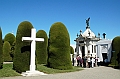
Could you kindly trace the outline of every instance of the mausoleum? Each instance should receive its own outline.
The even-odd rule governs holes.
[[[96,50],[97,54],[96,54],[99,58],[101,62],[110,62],[112,50],[112,46],[111,43],[112,45],[112,40],[109,40],[103,39],[99,41],[96,43]]]
[[[103,33],[103,38],[100,38],[100,33],[98,33],[97,37],[91,29],[90,30],[89,22],[90,18],[89,17],[86,21],[86,26],[87,24],[86,29],[83,33],[80,29],[80,34],[78,35],[77,33],[77,37],[74,41],[76,42],[76,46],[75,51],[76,55],[80,55],[81,57],[86,56],[99,57],[101,62],[105,62],[104,61],[106,58],[109,62],[110,61],[112,48],[111,45],[112,41],[111,40],[107,40],[105,37],[105,35],[107,34]],[[106,49],[103,49],[104,48]]]

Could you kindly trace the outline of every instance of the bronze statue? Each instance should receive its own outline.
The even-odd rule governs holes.
[[[87,26],[89,26],[89,24],[90,16],[86,21]]]

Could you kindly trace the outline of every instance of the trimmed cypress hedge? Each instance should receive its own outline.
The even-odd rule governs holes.
[[[11,48],[10,43],[7,41],[5,41],[3,45],[3,58],[5,62],[10,61],[12,61],[12,57],[10,56],[10,52]]]
[[[120,36],[115,37],[112,41],[112,51],[115,51],[113,52],[112,53],[111,62],[111,66],[112,65],[118,66],[118,65],[120,62],[117,61],[120,59],[119,55],[120,51]]]
[[[52,68],[63,70],[72,69],[72,64],[70,58],[70,39],[69,34],[66,27],[65,26],[65,25],[60,22],[57,22],[53,24],[50,29],[49,34],[49,47],[48,62],[48,66]]]
[[[0,69],[4,68],[3,67],[3,51],[2,48],[3,50],[3,46],[2,35],[2,31],[0,27]]]
[[[70,53],[73,54],[74,54],[74,50],[72,46],[70,46]]]
[[[11,33],[7,33],[9,34],[6,34],[4,38],[4,42],[7,41],[10,43],[11,46],[15,40],[15,36]]]
[[[20,72],[18,73],[24,72],[28,70],[29,70],[30,63],[30,59],[31,47],[31,43],[29,42],[22,41],[22,37],[31,37],[31,30],[33,27],[31,23],[27,21],[24,21],[20,23],[17,30],[16,39],[15,52],[13,62],[13,69],[14,69],[18,72]]]
[[[11,50],[10,51],[10,55],[12,58],[13,60],[15,48],[14,42],[15,44],[15,36],[11,33],[7,33],[9,34],[6,34],[4,38],[4,42],[7,41],[10,43]],[[3,50],[4,52],[4,49]]]
[[[39,30],[36,35],[37,38],[44,38],[44,42],[37,42],[36,45],[36,51],[37,63],[40,64],[47,64],[48,53],[47,52],[48,42],[48,38],[46,32],[43,30]]]

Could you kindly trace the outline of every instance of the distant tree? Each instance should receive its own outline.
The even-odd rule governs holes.
[[[26,42],[22,41],[22,37],[31,37],[31,30],[33,27],[31,23],[27,21],[24,21],[20,23],[17,30],[16,39],[15,52],[13,62],[13,69],[16,70],[16,71],[22,73],[20,72],[24,72],[28,70],[29,70],[30,63],[30,59],[31,47],[31,43],[30,42]]]
[[[120,51],[120,36],[115,37],[112,41],[112,52],[113,50],[111,60],[111,65],[119,66],[118,65],[118,60],[116,59],[119,59],[118,56],[117,56]]]
[[[120,70],[120,50],[118,54],[117,55],[117,59],[119,68]]]
[[[11,46],[10,55],[12,57],[12,61],[13,60],[15,52],[15,42],[16,42],[15,40]]]
[[[73,54],[74,54],[74,50],[72,46],[70,46],[70,53]]]
[[[5,62],[8,61],[12,61],[12,57],[10,56],[10,52],[11,48],[10,43],[7,41],[5,41],[3,45],[3,58]]]
[[[43,30],[39,30],[36,35],[37,38],[44,38],[44,42],[37,42],[36,45],[36,49],[37,63],[40,64],[47,64],[48,52],[47,53],[48,42],[48,38],[46,32]]]
[[[10,52],[10,56],[12,57],[13,60],[15,48],[14,45],[15,47],[14,43],[16,38],[15,37],[12,33],[7,33],[9,34],[6,34],[4,38],[4,42],[7,41],[10,43],[10,48],[11,46],[10,50],[11,48]]]
[[[72,69],[72,63],[70,59],[70,39],[69,34],[66,27],[63,23],[59,22],[57,22],[53,24],[50,29],[49,34],[49,47],[48,62],[48,66],[52,68],[63,70]]]
[[[2,35],[2,31],[0,27],[0,69],[4,68],[3,67],[3,46]]]
[[[7,41],[10,43],[11,46],[15,40],[15,36],[11,33],[7,33],[9,34],[6,34],[4,38],[4,42]]]

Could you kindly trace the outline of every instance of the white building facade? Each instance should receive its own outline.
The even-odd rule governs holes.
[[[99,41],[96,43],[96,49],[97,55],[99,58],[101,62],[110,62],[112,50],[112,46],[111,43],[112,45],[112,40],[109,40],[103,39]],[[106,60],[108,61],[105,61]]]
[[[87,56],[91,56],[95,57],[96,55],[96,41],[97,43],[100,39],[100,38],[95,36],[95,35],[90,29],[90,27],[86,27],[85,33],[84,31],[83,34],[81,30],[80,32],[80,35],[76,35],[79,36],[75,39],[77,40],[73,40],[76,42],[76,47],[75,51],[77,54],[78,55],[82,56],[80,57]]]
[[[80,55],[82,57],[86,56],[87,58],[88,56],[92,57],[90,56],[95,57],[99,57],[101,62],[105,62],[104,61],[106,58],[108,62],[110,61],[111,57],[112,46],[111,45],[112,41],[110,40],[105,39],[105,35],[107,34],[103,33],[103,39],[100,38],[100,36],[99,32],[97,37],[91,30],[89,26],[89,19],[90,19],[89,17],[87,21],[86,19],[86,25],[87,23],[86,29],[82,34],[82,32],[81,30],[79,36],[77,33],[77,38],[74,40],[76,43],[75,53],[78,55]]]

